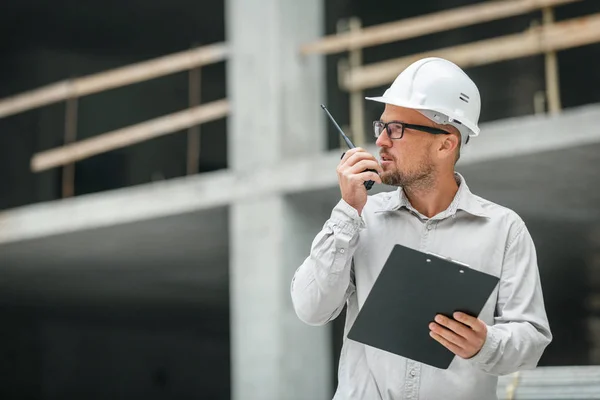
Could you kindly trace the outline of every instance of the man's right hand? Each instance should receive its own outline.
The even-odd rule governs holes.
[[[381,179],[377,173],[365,171],[371,169],[381,173],[382,169],[375,157],[361,148],[354,148],[346,152],[340,162],[337,168],[338,180],[343,200],[358,211],[360,216],[367,201],[367,191],[363,182],[371,180],[381,184]]]

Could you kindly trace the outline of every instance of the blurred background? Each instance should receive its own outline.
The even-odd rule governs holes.
[[[546,305],[554,338],[540,362],[537,391],[554,382],[553,394],[575,387],[593,397],[571,393],[558,398],[600,398],[600,301],[600,67],[600,2],[591,0],[424,0],[416,2],[349,0],[106,1],[100,2],[4,0],[0,6],[0,347],[0,399],[258,399],[329,399],[334,393],[344,314],[325,327],[306,327],[295,317],[289,294],[290,280],[339,197],[335,167],[345,148],[318,106],[323,102],[356,143],[376,152],[370,126],[383,110],[379,104],[362,101],[365,96],[381,94],[402,69],[421,56],[438,55],[460,64],[478,85],[482,96],[481,135],[468,145],[457,167],[476,194],[511,208],[524,218],[536,243]],[[514,379],[499,385],[499,395],[520,398]]]

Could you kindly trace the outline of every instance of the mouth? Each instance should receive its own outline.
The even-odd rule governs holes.
[[[394,159],[390,156],[386,154],[380,154],[380,159],[382,163],[386,163],[394,161],[392,160]]]

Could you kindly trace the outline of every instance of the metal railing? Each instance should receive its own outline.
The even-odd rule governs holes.
[[[545,71],[546,89],[541,100],[538,93],[533,100],[539,112],[541,102],[547,102],[549,112],[555,114],[561,111],[561,104],[556,52],[562,50],[593,43],[600,42],[600,13],[555,23],[553,7],[583,1],[579,0],[506,0],[502,1],[485,1],[477,4],[370,27],[361,28],[361,21],[354,17],[338,25],[338,33],[301,46],[300,51],[305,56],[317,54],[325,55],[348,52],[348,58],[341,61],[338,67],[338,86],[349,93],[350,103],[350,130],[356,145],[365,145],[363,90],[391,83],[401,71],[411,63],[423,57],[436,56],[446,58],[465,68],[499,62],[537,54],[545,54]],[[526,32],[430,51],[363,66],[361,49],[448,30],[530,13],[541,10],[541,21],[535,21]]]
[[[195,173],[198,169],[200,129],[198,125],[225,117],[229,111],[229,105],[226,99],[200,105],[200,71],[202,66],[220,62],[228,59],[229,51],[225,43],[217,43],[177,53],[76,79],[67,80],[4,99],[0,100],[0,118],[59,102],[66,101],[64,146],[34,154],[31,160],[31,168],[35,173],[59,166],[64,166],[62,189],[63,198],[74,195],[74,162],[99,154],[127,146],[184,129],[188,129],[187,174]],[[148,121],[121,129],[101,134],[85,140],[76,141],[77,131],[77,107],[79,98],[88,95],[184,71],[189,71],[189,109],[167,115]]]
[[[600,399],[600,366],[565,366],[563,367],[542,367],[532,370],[524,371],[500,377],[497,389],[498,400],[567,400]]]

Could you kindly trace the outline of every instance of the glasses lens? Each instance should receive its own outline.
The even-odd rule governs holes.
[[[384,123],[380,121],[374,121],[373,123],[374,135],[377,139],[380,136],[383,131],[384,127]]]
[[[397,123],[393,122],[388,124],[388,128],[389,134],[391,139],[398,139],[402,138],[403,132],[403,126],[401,123]]]

